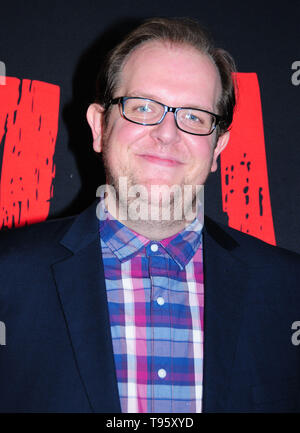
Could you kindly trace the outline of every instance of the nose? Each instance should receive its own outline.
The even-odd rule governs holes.
[[[174,113],[168,112],[165,116],[163,120],[160,124],[152,126],[150,135],[155,139],[162,144],[170,144],[176,142],[180,139],[180,130],[177,128],[175,120]]]

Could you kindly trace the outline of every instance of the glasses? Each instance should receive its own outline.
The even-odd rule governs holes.
[[[123,117],[127,120],[134,123],[149,126],[160,124],[164,119],[167,113],[170,112],[174,113],[176,126],[181,130],[187,133],[201,136],[210,135],[221,121],[222,117],[218,115],[208,111],[200,109],[187,107],[171,107],[151,99],[139,97],[119,97],[111,100],[109,104],[121,104]]]

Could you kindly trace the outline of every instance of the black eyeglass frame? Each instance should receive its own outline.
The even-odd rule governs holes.
[[[123,96],[111,99],[108,105],[114,104],[112,105],[121,104],[122,106],[122,116],[127,120],[133,123],[142,125],[147,126],[153,126],[161,123],[164,119],[167,113],[170,112],[174,113],[175,122],[178,129],[189,134],[200,136],[206,136],[211,135],[218,125],[222,119],[222,116],[216,114],[212,112],[206,110],[193,107],[170,107],[162,103],[155,100],[149,98],[139,97],[131,97]],[[151,124],[147,123],[140,122],[134,121],[125,116],[125,101],[129,99],[139,99],[156,103],[164,107],[164,113],[159,121]],[[215,117],[215,121],[214,125],[212,129],[209,133],[205,134],[199,134],[190,132],[183,129],[178,125],[177,118],[177,112],[182,109],[187,109],[196,110],[207,113]]]

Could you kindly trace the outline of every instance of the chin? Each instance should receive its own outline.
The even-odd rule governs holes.
[[[156,185],[160,186],[165,185],[171,186],[176,185],[182,185],[182,182],[179,181],[179,179],[175,179],[165,178],[161,176],[159,177],[157,177],[149,179],[141,179],[140,182],[136,182],[143,185],[147,187],[150,187]]]

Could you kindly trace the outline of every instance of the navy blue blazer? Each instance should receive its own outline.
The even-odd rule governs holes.
[[[6,345],[0,346],[0,412],[97,412],[116,413],[121,412],[115,370],[96,211],[94,204],[78,216],[51,221],[0,234],[0,319],[6,325]],[[206,219],[203,235],[205,288],[203,412],[300,412],[300,346],[292,344],[292,322],[300,320],[300,259],[297,254],[273,247],[251,237]]]

